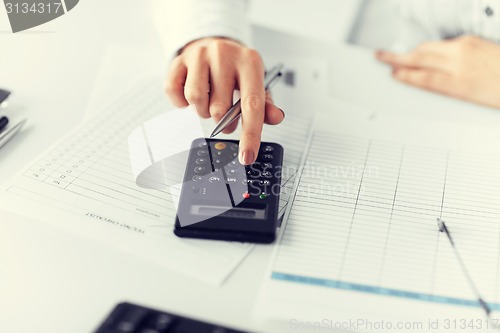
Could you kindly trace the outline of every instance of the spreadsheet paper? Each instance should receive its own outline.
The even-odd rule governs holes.
[[[450,316],[466,313],[472,318],[483,320],[483,312],[462,271],[446,236],[438,230],[437,217],[446,222],[468,270],[479,291],[492,310],[500,310],[500,156],[492,143],[500,141],[496,129],[467,127],[463,125],[412,123],[391,119],[368,122],[328,117],[316,125],[305,156],[294,198],[287,212],[288,216],[265,281],[256,311],[286,318],[319,319],[350,319],[360,317],[378,319],[414,317],[445,312]]]

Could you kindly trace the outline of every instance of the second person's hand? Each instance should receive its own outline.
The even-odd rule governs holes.
[[[275,106],[269,94],[266,94],[264,87],[264,64],[258,52],[246,47],[235,41],[224,38],[203,38],[186,45],[178,56],[172,61],[165,84],[165,90],[171,101],[176,107],[183,107],[193,103],[202,118],[213,118],[217,123],[233,105],[233,93],[235,89],[241,90],[242,122],[242,135],[240,139],[239,161],[247,166],[255,161],[259,150],[262,128],[264,123],[275,125],[280,123],[284,118],[284,112]],[[226,128],[223,133],[231,133],[237,128],[237,121]]]
[[[485,40],[475,36],[463,36],[452,40],[427,42],[422,44],[407,54],[396,54],[383,51],[376,54],[379,60],[390,65],[393,69],[393,77],[400,81],[418,87],[468,101],[500,109],[500,94],[498,88],[498,82],[500,82],[500,46],[493,42]]]

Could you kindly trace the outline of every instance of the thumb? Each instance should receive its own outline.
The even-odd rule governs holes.
[[[272,125],[276,125],[282,122],[285,117],[285,114],[283,110],[275,105],[270,92],[266,92],[265,111],[265,117],[264,122],[267,124]]]

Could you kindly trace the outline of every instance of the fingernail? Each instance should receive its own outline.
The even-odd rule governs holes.
[[[250,150],[244,150],[240,155],[240,163],[244,165],[249,165],[253,163],[254,159],[254,152]]]
[[[284,111],[282,110],[284,109],[279,108],[279,109],[283,114],[283,119],[284,119],[286,115]]]

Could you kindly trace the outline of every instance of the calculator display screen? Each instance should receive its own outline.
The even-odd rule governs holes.
[[[191,205],[191,214],[195,215],[212,217],[217,216],[225,217],[244,218],[251,218],[266,219],[266,211],[265,206],[258,208],[249,208],[244,207],[232,208],[228,209],[228,207],[222,206],[211,206],[195,205]]]

